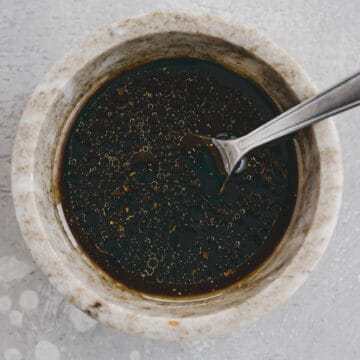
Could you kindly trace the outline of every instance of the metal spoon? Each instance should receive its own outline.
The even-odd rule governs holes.
[[[352,76],[346,79],[325,91],[305,101],[283,113],[272,120],[259,127],[243,137],[233,139],[223,140],[213,138],[206,141],[205,137],[201,137],[203,143],[211,146],[213,153],[216,147],[218,151],[217,157],[222,160],[219,165],[225,167],[222,169],[228,176],[232,173],[246,153],[257,147],[288,134],[294,132],[323,119],[354,107],[360,104],[360,71]]]

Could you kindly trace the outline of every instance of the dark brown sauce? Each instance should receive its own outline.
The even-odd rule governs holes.
[[[208,293],[229,286],[254,270],[269,257],[281,239],[289,223],[296,199],[297,185],[297,160],[292,136],[257,149],[248,154],[248,167],[240,174],[230,176],[223,193],[218,193],[225,178],[218,170],[210,154],[205,151],[190,151],[181,147],[181,138],[188,133],[197,133],[212,137],[224,132],[233,136],[242,136],[277,115],[279,110],[268,96],[250,81],[216,64],[198,59],[179,58],[154,61],[125,72],[102,86],[87,102],[80,111],[65,142],[59,180],[62,205],[67,222],[75,238],[88,256],[114,279],[137,291],[166,296],[184,296]]]

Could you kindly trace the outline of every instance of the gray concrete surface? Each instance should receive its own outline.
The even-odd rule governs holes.
[[[342,209],[335,234],[324,257],[305,285],[285,304],[265,318],[246,328],[240,329],[225,337],[214,339],[181,343],[170,343],[148,340],[123,334],[95,322],[80,313],[63,299],[34,264],[23,242],[15,219],[10,190],[10,158],[16,127],[28,97],[54,61],[66,51],[76,39],[90,33],[95,29],[120,18],[159,9],[181,9],[205,11],[236,20],[254,27],[280,45],[302,65],[321,89],[360,68],[360,2],[356,0],[341,1],[335,0],[255,0],[243,1],[206,0],[158,1],[134,0],[129,1],[71,0],[55,1],[47,0],[0,0],[0,325],[0,358],[7,360],[35,359],[40,360],[86,360],[198,359],[297,360],[304,359],[349,360],[360,358],[360,185],[359,108],[337,117],[336,121],[342,142],[345,180]]]

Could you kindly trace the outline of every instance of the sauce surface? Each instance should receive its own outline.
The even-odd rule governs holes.
[[[229,286],[254,270],[272,253],[288,226],[296,199],[297,183],[297,160],[292,136],[273,142],[248,153],[248,167],[238,175],[231,175],[222,194],[218,193],[224,181],[210,154],[205,151],[192,151],[181,147],[181,138],[188,133],[197,133],[213,137],[224,133],[228,136],[241,136],[276,116],[280,111],[271,99],[250,81],[217,64],[189,57],[154,61],[123,73],[103,85],[87,102],[79,112],[65,142],[59,180],[62,205],[66,220],[76,240],[88,256],[111,277],[132,289],[146,293],[167,296],[184,296],[207,293]]]

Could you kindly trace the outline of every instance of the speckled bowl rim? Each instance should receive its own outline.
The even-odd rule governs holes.
[[[311,96],[316,92],[316,88],[301,67],[282,50],[253,30],[237,23],[232,23],[215,16],[200,13],[158,12],[143,16],[124,20],[114,23],[79,42],[52,68],[42,83],[37,87],[28,103],[19,125],[14,147],[12,162],[12,189],[17,218],[24,238],[33,256],[40,268],[47,274],[46,268],[51,264],[53,272],[62,273],[65,281],[77,284],[77,288],[81,290],[74,293],[74,287],[62,288],[58,276],[49,279],[67,298],[84,310],[81,299],[96,299],[95,295],[70,272],[64,266],[54,254],[38,219],[38,211],[35,199],[36,190],[34,186],[33,175],[24,172],[25,167],[34,170],[34,156],[37,139],[35,135],[26,139],[21,135],[29,125],[33,126],[32,134],[39,134],[40,124],[31,117],[34,100],[46,91],[51,92],[54,86],[61,87],[64,81],[60,69],[65,66],[69,58],[89,59],[104,52],[111,46],[147,34],[162,31],[176,31],[196,34],[200,33],[220,38],[236,45],[240,45],[273,67],[285,80],[301,101]],[[274,308],[291,296],[305,280],[313,269],[325,250],[335,226],[341,201],[342,185],[342,170],[339,139],[332,120],[327,120],[312,127],[320,154],[320,164],[331,154],[332,160],[328,166],[320,166],[320,191],[314,221],[322,225],[306,233],[304,243],[282,273],[260,292],[242,304],[214,313],[198,316],[191,316],[181,319],[182,326],[177,327],[176,331],[169,331],[169,323],[173,319],[166,316],[135,314],[134,310],[117,305],[116,312],[99,310],[98,318],[105,323],[132,334],[142,334],[150,337],[173,340],[219,335],[234,327],[254,321]],[[34,245],[34,239],[41,239],[41,246]],[[246,318],[241,317],[244,311],[248,311]],[[48,258],[42,261],[44,252]],[[137,325],[128,325],[135,320]],[[331,206],[329,206],[329,196],[331,196]],[[25,206],[27,213],[21,211]]]

